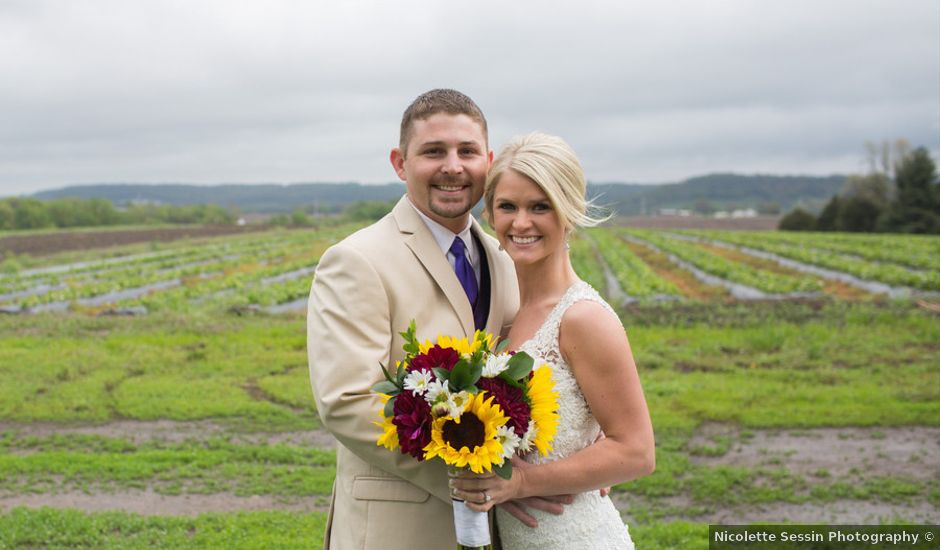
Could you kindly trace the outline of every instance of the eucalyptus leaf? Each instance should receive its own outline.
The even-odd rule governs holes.
[[[397,397],[393,397],[387,401],[384,408],[383,413],[385,417],[390,417],[394,416],[394,405],[396,401]]]
[[[507,368],[504,372],[508,377],[514,380],[520,380],[527,376],[532,370],[534,362],[533,358],[524,352],[517,352],[507,363]]]
[[[392,382],[388,381],[384,381],[376,384],[372,387],[372,391],[379,393],[391,395],[395,395],[401,392],[401,387]]]
[[[499,342],[496,347],[494,351],[495,355],[503,352],[509,345],[509,341],[508,339],[504,339]]]
[[[509,480],[512,476],[512,468],[511,461],[507,459],[503,463],[502,465],[494,465],[493,470],[498,476],[504,479]]]

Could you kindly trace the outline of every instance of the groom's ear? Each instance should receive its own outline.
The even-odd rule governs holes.
[[[404,153],[400,148],[396,147],[391,150],[390,157],[390,161],[397,175],[402,181],[407,182],[406,174],[404,168],[405,157]],[[491,160],[492,158],[492,151],[491,153]]]

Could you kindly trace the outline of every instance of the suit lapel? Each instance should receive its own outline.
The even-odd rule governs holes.
[[[466,334],[471,336],[474,332],[473,313],[465,292],[449,263],[429,230],[405,194],[393,210],[393,214],[406,244],[441,289],[460,321]]]

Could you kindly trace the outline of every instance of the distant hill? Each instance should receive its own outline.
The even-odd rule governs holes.
[[[364,185],[357,183],[303,183],[285,185],[279,184],[230,184],[208,185],[176,184],[95,184],[70,186],[60,189],[37,192],[32,196],[39,199],[48,199],[68,197],[110,199],[115,205],[124,205],[137,202],[178,205],[197,204],[214,204],[237,207],[244,213],[266,213],[289,212],[299,207],[322,212],[335,212],[352,202],[370,200],[389,201],[397,199],[405,193],[404,184],[394,183],[382,185]]]
[[[776,203],[784,213],[797,205],[803,205],[811,209],[819,208],[840,190],[845,180],[844,175],[835,175],[826,177],[719,174],[713,174],[688,179],[680,183],[653,185],[617,184],[595,184],[590,186],[590,194],[597,197],[598,204],[609,206],[622,215],[651,214],[662,208],[681,208],[693,210],[710,207],[715,210],[727,210],[737,208],[755,208]]]
[[[39,199],[70,197],[108,199],[118,205],[140,202],[180,205],[187,204],[218,204],[224,206],[234,206],[247,213],[266,213],[289,212],[300,206],[308,211],[335,212],[353,202],[367,200],[393,201],[405,192],[404,184],[365,185],[354,183],[302,183],[298,184],[231,184],[209,185],[167,184],[101,184],[69,186],[61,189],[38,192],[32,196]],[[798,204],[817,209],[841,188],[846,176],[833,175],[828,177],[713,174],[689,179],[680,183],[649,185],[618,183],[589,183],[589,195],[597,198],[597,203],[611,208],[621,215],[635,215],[655,212],[661,208],[711,209],[752,208],[775,203],[785,212]]]

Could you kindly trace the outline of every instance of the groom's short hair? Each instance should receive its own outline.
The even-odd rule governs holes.
[[[400,130],[400,137],[399,148],[403,155],[407,155],[407,150],[413,131],[413,125],[416,120],[424,120],[435,114],[442,113],[453,115],[465,114],[481,126],[484,139],[488,142],[487,122],[479,106],[470,98],[461,92],[451,89],[433,89],[418,96],[403,113]]]

